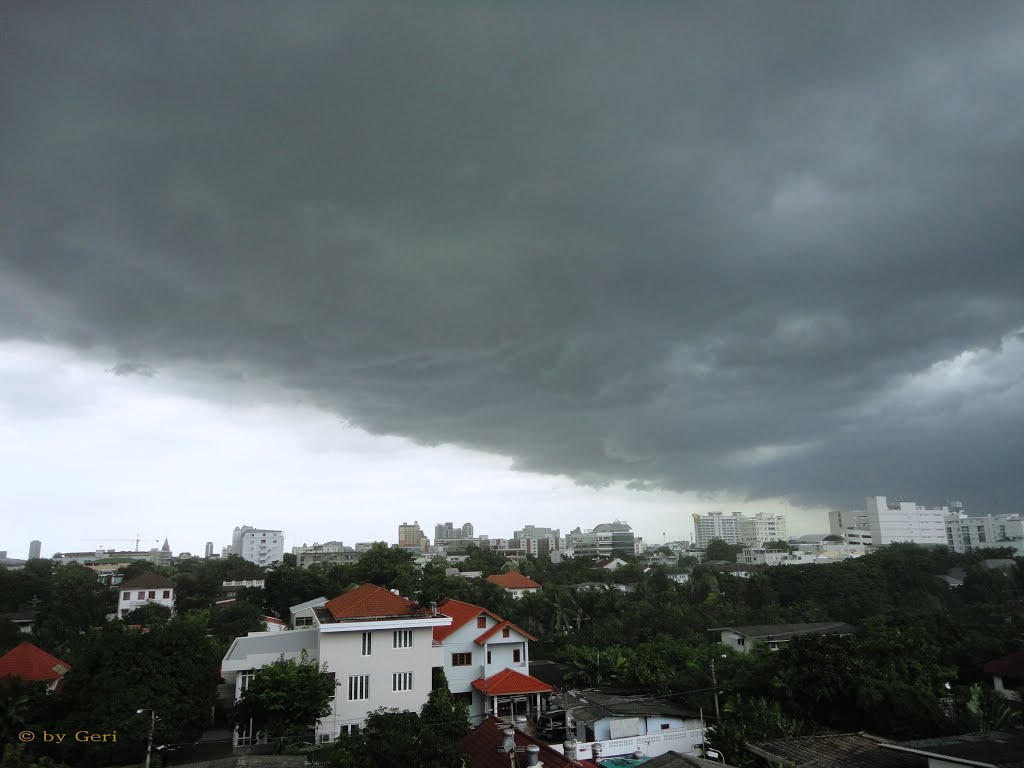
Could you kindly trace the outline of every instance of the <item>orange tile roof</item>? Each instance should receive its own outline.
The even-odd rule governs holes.
[[[403,617],[426,616],[430,615],[429,609],[422,608],[411,601],[374,584],[363,584],[327,602],[324,607],[335,620],[364,619],[377,619]]]
[[[70,665],[46,652],[29,642],[24,641],[0,658],[0,679],[18,677],[26,681],[47,681],[58,680],[70,669]]]
[[[508,628],[512,629],[521,634],[531,641],[536,641],[537,639],[517,626],[506,620],[502,620],[475,639],[475,643],[482,645],[501,629]]]
[[[501,617],[479,606],[452,599],[446,599],[438,604],[438,611],[443,614],[452,618],[452,622],[449,626],[433,628],[433,640],[442,641],[458,629],[482,614],[490,615],[498,622],[502,621]]]
[[[506,573],[489,576],[485,579],[489,582],[507,589],[540,589],[542,585],[517,572],[511,571]]]
[[[529,675],[525,675],[512,669],[506,669],[488,678],[479,678],[473,681],[472,686],[488,695],[501,695],[535,693],[546,693],[554,690],[551,686]]]

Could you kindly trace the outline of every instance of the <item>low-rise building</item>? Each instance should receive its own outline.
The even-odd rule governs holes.
[[[122,582],[115,587],[119,594],[117,613],[118,618],[125,618],[131,611],[149,604],[156,604],[169,608],[173,613],[175,601],[175,583],[167,578],[155,573],[149,572]]]
[[[315,564],[333,565],[338,564],[352,564],[357,562],[363,553],[354,548],[345,545],[340,541],[331,541],[323,543],[315,543],[311,545],[304,544],[292,548],[292,553],[296,558],[296,565],[300,568],[308,568]]]
[[[65,674],[71,669],[70,665],[58,658],[44,651],[28,641],[23,641],[0,658],[0,679],[17,678],[27,682],[38,682],[45,683],[48,690],[53,691],[59,687]]]
[[[538,583],[520,573],[513,571],[486,577],[486,581],[501,587],[505,589],[511,593],[513,598],[518,599],[526,594],[536,592],[541,590],[542,586]]]
[[[852,634],[856,630],[851,625],[841,622],[808,623],[771,625],[755,625],[714,628],[707,630],[717,636],[717,641],[737,651],[747,652],[758,642],[766,643],[770,650],[776,650],[796,636],[812,634],[819,635],[829,635],[834,634],[842,636]]]
[[[464,700],[469,707],[470,718],[474,720],[486,714],[505,715],[539,713],[547,696],[553,690],[551,686],[530,676],[529,643],[537,639],[524,630],[482,607],[456,600],[445,600],[438,605],[438,612],[451,618],[451,624],[433,629],[433,641],[442,644],[444,653],[444,669],[449,688],[455,697]]]
[[[310,627],[315,625],[314,612],[316,608],[319,608],[326,604],[328,599],[322,596],[302,603],[291,606],[289,610],[290,624],[293,629],[298,628]]]

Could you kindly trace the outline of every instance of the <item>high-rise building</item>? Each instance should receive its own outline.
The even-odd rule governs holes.
[[[903,542],[927,545],[948,545],[946,530],[946,517],[949,513],[949,507],[928,508],[913,502],[898,501],[890,503],[884,495],[866,498],[867,523],[872,537],[872,545],[877,546]]]
[[[560,551],[562,547],[560,529],[555,529],[530,525],[525,525],[522,529],[514,531],[512,538],[521,542],[529,555],[536,557],[549,557],[551,552]]]
[[[642,541],[634,536],[630,525],[619,521],[611,523],[603,523],[596,526],[591,531],[581,531],[579,527],[566,535],[566,547],[573,550],[575,556],[593,556],[605,558],[618,554],[637,554],[638,545],[642,545]]]
[[[213,557],[214,551],[214,546],[212,540],[205,543],[204,558],[209,559]]]
[[[461,526],[456,526],[451,522],[435,525],[435,532],[434,541],[435,545],[442,545],[445,541],[456,540],[462,541],[474,538],[474,528],[472,524],[467,522]]]
[[[739,533],[740,543],[748,547],[758,548],[768,541],[788,541],[788,530],[786,516],[781,514],[775,514],[760,512],[751,517],[739,517]]]
[[[261,529],[250,526],[239,526],[234,529],[232,539],[232,553],[258,565],[266,567],[275,562],[282,562],[284,553],[284,535],[282,531],[278,530]]]
[[[40,559],[41,555],[41,541],[37,540],[33,540],[30,542],[29,555],[29,560]]]
[[[740,521],[742,517],[741,512],[734,512],[727,514],[717,511],[704,514],[693,514],[695,534],[695,548],[703,550],[712,540],[717,539],[733,545],[741,543]]]
[[[415,549],[419,551],[425,551],[429,546],[429,540],[424,534],[417,521],[412,524],[408,524],[404,522],[398,526],[398,547],[406,549]]]

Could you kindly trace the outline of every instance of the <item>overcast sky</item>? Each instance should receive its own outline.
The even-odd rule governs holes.
[[[240,522],[285,529],[289,545],[316,540],[394,540],[402,520],[473,522],[479,532],[506,537],[522,522],[572,528],[622,518],[652,541],[690,536],[693,511],[790,509],[794,532],[824,531],[826,508],[859,508],[867,495],[888,494],[934,504],[961,498],[972,512],[1018,512],[1024,505],[1024,6],[1018,3],[384,3],[7,3],[0,42],[0,506],[5,524],[0,548],[24,557],[29,539],[42,539],[44,554],[130,538],[169,539],[175,551],[223,545]]]

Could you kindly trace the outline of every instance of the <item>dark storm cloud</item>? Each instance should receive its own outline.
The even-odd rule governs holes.
[[[503,4],[122,6],[22,4],[9,13],[0,69],[1,116],[0,332],[106,349],[159,367],[197,364],[271,378],[369,430],[502,452],[524,469],[567,473],[585,483],[629,480],[633,487],[796,495],[804,502],[845,505],[874,492],[1020,498],[1024,485],[1006,456],[1021,455],[1021,408],[1014,397],[986,399],[982,408],[951,414],[924,396],[903,407],[871,408],[908,377],[970,349],[991,349],[975,365],[1003,365],[1002,381],[1020,391],[1018,342],[1006,339],[1024,324],[1024,54],[1024,17],[1017,4],[805,4]]]

